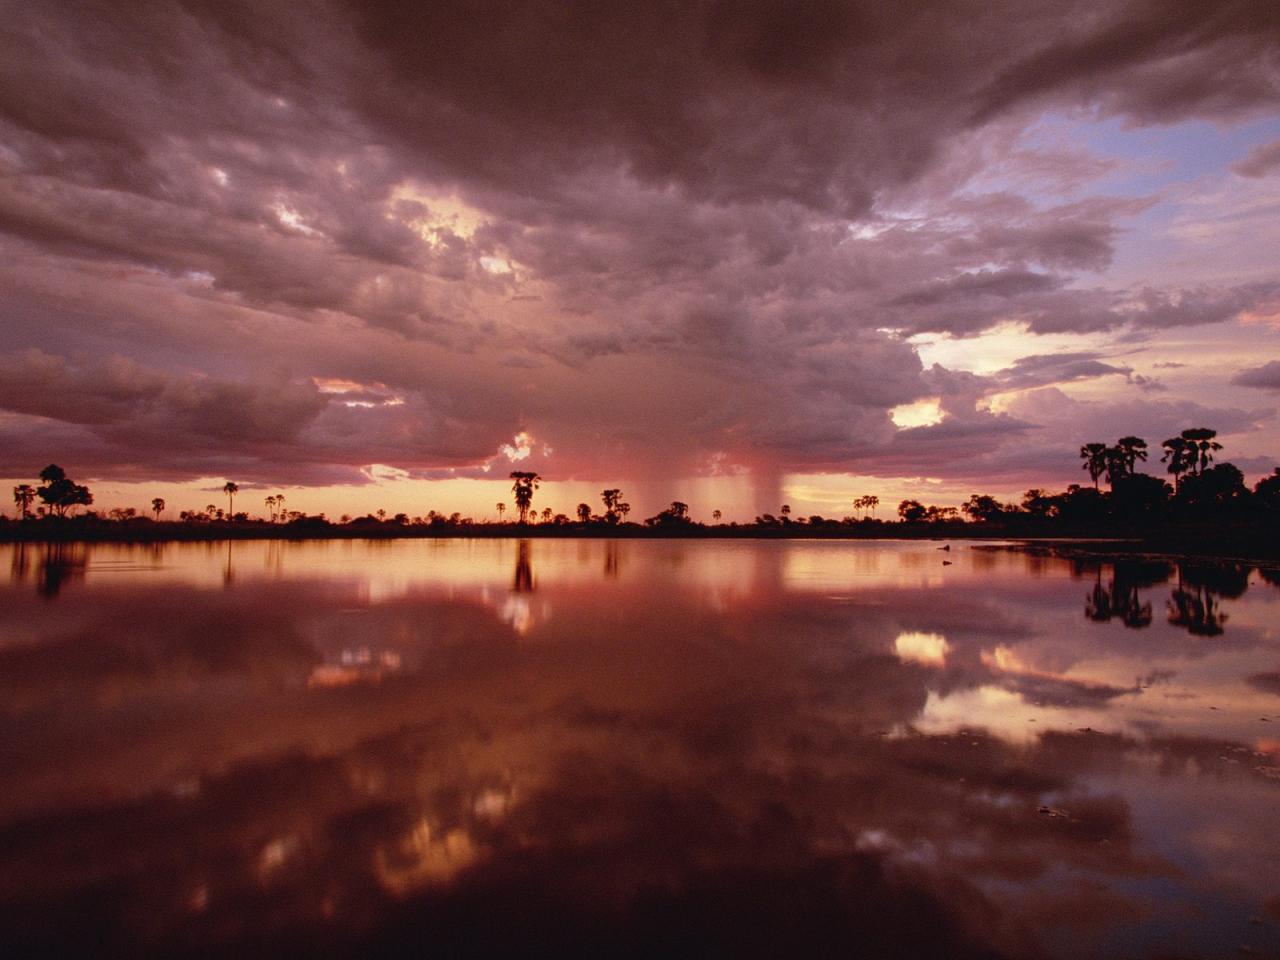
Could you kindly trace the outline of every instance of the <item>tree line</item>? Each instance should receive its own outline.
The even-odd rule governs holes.
[[[1158,476],[1137,471],[1137,464],[1149,460],[1149,443],[1137,436],[1124,436],[1112,444],[1093,442],[1082,445],[1078,454],[1093,486],[1070,485],[1060,494],[1036,488],[1026,491],[1020,504],[1001,503],[991,496],[975,494],[959,508],[928,506],[914,500],[903,500],[898,507],[900,520],[910,523],[951,522],[966,518],[974,522],[991,524],[1023,518],[1039,522],[1056,521],[1066,525],[1085,526],[1109,523],[1140,527],[1179,521],[1218,521],[1276,515],[1280,510],[1280,467],[1249,488],[1240,469],[1228,462],[1215,463],[1215,455],[1223,449],[1213,428],[1189,428],[1161,443],[1161,459],[1172,484]]]
[[[1088,527],[1111,523],[1143,528],[1182,520],[1221,520],[1280,514],[1280,467],[1248,489],[1242,472],[1230,462],[1214,462],[1223,447],[1213,429],[1192,427],[1160,443],[1161,459],[1172,482],[1137,470],[1151,452],[1145,439],[1124,435],[1113,444],[1092,441],[1081,446],[1079,454],[1092,486],[1073,484],[1057,494],[1036,487],[1025,492],[1020,503],[1003,503],[988,494],[974,494],[959,507],[930,505],[909,498],[897,505],[898,522],[911,525],[952,525],[966,521],[988,525],[1055,527]],[[506,502],[495,503],[499,525],[604,528],[622,527],[677,530],[706,526],[694,519],[689,504],[677,501],[638,524],[628,520],[632,509],[621,488],[605,488],[600,495],[601,510],[580,502],[571,515],[533,505],[544,478],[534,471],[512,471],[509,476],[515,515],[512,523],[505,522]],[[62,468],[52,463],[39,473],[39,485],[24,483],[14,487],[13,496],[19,519],[64,521],[95,502],[90,489],[71,480]],[[264,499],[265,513],[256,517],[234,508],[240,485],[228,480],[222,488],[227,507],[211,503],[202,510],[183,510],[176,519],[183,525],[235,524],[284,525],[297,528],[334,526],[328,516],[287,509],[284,494],[271,494]],[[777,514],[761,513],[749,524],[730,523],[726,526],[782,529],[797,526],[879,526],[885,523],[874,515],[881,501],[873,494],[852,499],[853,514],[839,518],[793,517],[790,504],[782,504]],[[457,513],[445,514],[432,510],[422,517],[377,510],[362,516],[343,515],[335,523],[355,529],[410,527],[458,528],[493,524]],[[161,521],[168,505],[159,496],[150,501],[150,517],[134,508],[115,508],[102,515],[88,510],[80,516],[87,521],[111,521],[135,524]],[[712,526],[723,526],[721,510],[711,511]]]

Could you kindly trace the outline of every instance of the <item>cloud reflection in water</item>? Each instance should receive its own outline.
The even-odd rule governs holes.
[[[51,600],[20,575],[0,590],[0,697],[7,790],[0,805],[0,926],[11,947],[104,945],[139,953],[199,949],[347,953],[412,946],[465,952],[518,945],[637,953],[681,949],[971,956],[1094,955],[1277,946],[1274,818],[1280,702],[1266,680],[1280,662],[1275,591],[1246,569],[1223,590],[1202,573],[1169,571],[1168,582],[1046,558],[960,549],[944,572],[929,545],[572,543],[303,547],[283,557],[268,544],[237,544],[231,581],[223,554],[179,545],[152,552],[92,547],[75,582]],[[1081,611],[1101,581],[1113,596],[1171,588],[1214,589],[1232,609],[1228,628],[1212,638],[1160,617],[1135,630]]]

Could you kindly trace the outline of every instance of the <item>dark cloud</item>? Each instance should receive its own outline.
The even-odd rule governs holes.
[[[1246,157],[1233,165],[1232,169],[1237,173],[1245,177],[1258,178],[1267,176],[1280,167],[1280,139],[1254,148]]]
[[[1280,390],[1280,361],[1271,361],[1258,367],[1245,369],[1232,378],[1232,383],[1239,385],[1270,390]]]
[[[1020,358],[1011,366],[992,375],[1002,387],[1014,389],[1041,386],[1111,375],[1117,375],[1132,378],[1132,368],[1105,363],[1096,353],[1078,353],[1034,355]]]

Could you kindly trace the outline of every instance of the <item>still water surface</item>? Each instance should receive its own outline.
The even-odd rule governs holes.
[[[1280,577],[1248,566],[1065,560],[965,544],[902,543],[418,541],[0,547],[0,949],[48,953],[470,953],[551,946],[569,952],[1068,957],[1280,955]]]

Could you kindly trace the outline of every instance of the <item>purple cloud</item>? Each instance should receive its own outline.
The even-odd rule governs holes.
[[[1245,0],[1219,5],[1080,2],[1036,11],[1009,1],[961,11],[941,2],[891,12],[874,3],[630,6],[354,4],[320,0],[269,8],[237,4],[28,5],[12,15],[0,52],[0,408],[6,445],[1,470],[22,476],[59,446],[101,476],[180,478],[232,472],[249,481],[326,483],[384,462],[423,476],[451,470],[479,476],[502,444],[526,429],[550,448],[544,469],[559,476],[698,474],[733,466],[773,477],[784,471],[954,471],[956,438],[981,434],[991,469],[1005,470],[1025,423],[974,408],[988,394],[1121,375],[1133,391],[1152,385],[1093,342],[1056,354],[1029,341],[1035,335],[1090,337],[1225,324],[1277,301],[1280,279],[1112,276],[1160,196],[1099,189],[1122,165],[1081,145],[1038,142],[1046,112],[1087,111],[1131,125],[1265,117],[1280,101],[1271,60],[1280,29],[1273,3]],[[979,380],[922,364],[914,334],[973,339],[1011,326],[1029,331],[1022,361]],[[946,424],[897,432],[888,411],[939,393]],[[1274,143],[1234,167],[1247,177],[1265,174]],[[342,397],[317,386],[333,380],[358,385]]]

